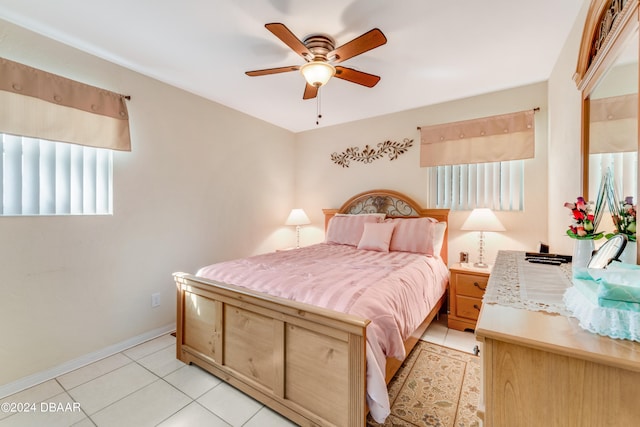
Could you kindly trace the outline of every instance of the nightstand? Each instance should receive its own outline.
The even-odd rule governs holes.
[[[479,315],[483,297],[490,274],[490,268],[476,268],[471,264],[456,263],[450,267],[449,299],[450,311],[448,317],[448,327],[454,329],[462,331],[467,330],[475,330],[477,320]]]

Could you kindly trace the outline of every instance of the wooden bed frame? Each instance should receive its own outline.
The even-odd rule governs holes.
[[[175,273],[174,278],[178,289],[176,342],[177,358],[187,364],[194,363],[300,425],[307,426],[366,426],[366,330],[369,320],[265,294],[183,273]],[[448,209],[423,209],[414,201],[400,193],[388,190],[375,190],[353,196],[339,209],[325,209],[325,227],[331,217],[337,213],[361,213],[384,212],[391,217],[410,217],[429,216],[441,221],[448,221]],[[442,307],[446,298],[446,292],[421,325],[404,344],[408,354]],[[403,361],[387,359],[386,380],[390,380]],[[447,262],[447,232],[440,256]]]

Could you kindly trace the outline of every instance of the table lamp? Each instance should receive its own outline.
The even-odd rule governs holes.
[[[295,208],[291,210],[291,211],[284,225],[296,225],[296,249],[299,248],[300,226],[302,225],[306,225],[311,223],[308,217],[302,208]]]
[[[482,268],[486,268],[489,266],[484,261],[484,231],[504,231],[506,230],[499,220],[495,215],[491,209],[485,208],[476,208],[471,213],[462,226],[460,230],[469,231],[480,231],[479,248],[479,261],[473,265],[476,267]]]

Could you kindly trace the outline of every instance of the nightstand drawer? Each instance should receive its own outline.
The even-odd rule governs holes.
[[[482,306],[481,300],[474,298],[467,297],[458,295],[456,298],[456,316],[474,320],[477,320],[480,312],[481,304]]]
[[[484,294],[488,280],[488,276],[482,276],[467,274],[463,274],[457,273],[457,291],[456,289],[458,295],[463,295],[478,298],[482,298]]]

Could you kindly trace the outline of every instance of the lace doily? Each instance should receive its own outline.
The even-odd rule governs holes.
[[[572,286],[571,278],[572,272],[570,263],[565,263],[559,266],[540,264],[535,264],[525,261],[525,253],[520,251],[499,251],[495,264],[491,273],[488,286],[484,296],[483,303],[496,304],[534,311],[542,311],[567,316],[571,316],[563,300],[563,296],[567,289]]]
[[[590,332],[608,336],[614,338],[631,340],[640,342],[640,313],[631,311],[608,308],[595,305],[578,290],[574,287],[570,287],[565,294],[565,299],[566,307],[573,312],[573,316],[579,320],[579,325],[584,329]]]

